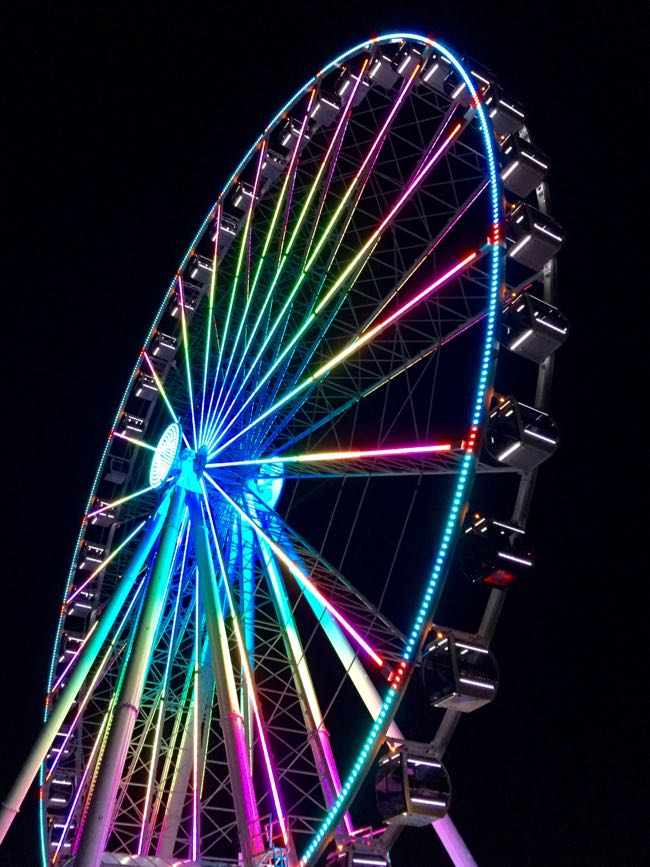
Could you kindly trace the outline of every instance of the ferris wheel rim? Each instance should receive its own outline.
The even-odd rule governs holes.
[[[242,167],[248,160],[269,130],[281,117],[307,90],[320,77],[338,66],[346,60],[374,45],[392,41],[411,40],[446,52],[458,70],[464,77],[469,90],[473,91],[473,85],[467,73],[455,56],[439,43],[426,37],[415,34],[396,33],[387,35],[361,43],[333,60],[296,93],[270,123],[241,162],[225,186],[217,202],[228,192]],[[501,265],[502,253],[498,239],[494,239],[490,253],[493,262],[492,266],[493,272],[492,309],[488,321],[486,331],[486,347],[491,350],[491,346],[497,313],[496,301],[498,289],[498,276]],[[486,374],[479,388],[480,396],[477,401],[472,422],[476,431],[480,427],[482,411],[478,404],[484,405],[484,399],[489,378]],[[498,217],[499,211],[498,191],[500,188],[500,183],[494,167],[494,154],[490,150],[491,180],[493,206]],[[203,222],[181,262],[179,272],[188,260],[214,213],[214,205]],[[176,276],[168,288],[145,343],[147,346],[170,298],[176,282]],[[86,513],[90,511],[98,481],[107,457],[109,441],[102,456],[88,502]],[[132,387],[140,364],[138,360],[129,380],[116,417],[115,427]],[[473,459],[467,458],[462,466],[460,474],[464,491],[471,476],[470,465]],[[478,115],[482,118],[482,127],[487,143],[489,140],[489,125],[479,104],[477,108]],[[416,652],[418,642],[414,638],[408,646],[408,662]],[[310,852],[308,848],[301,863],[306,863],[313,858],[316,848]],[[447,553],[452,546],[445,542],[445,554],[442,561],[446,561]],[[83,526],[75,550],[77,552],[83,533]],[[460,507],[454,510],[454,520],[459,515]],[[374,739],[375,743],[379,740],[380,735],[375,731]],[[51,675],[47,689],[49,693],[52,680]],[[470,456],[474,454],[474,448],[467,452]],[[329,821],[330,826],[336,821],[332,817]],[[318,848],[323,839],[324,835],[318,841]],[[56,632],[58,636],[61,630],[59,626]],[[409,637],[413,639],[413,628]],[[399,680],[405,680],[402,674]],[[442,565],[438,572],[442,573]],[[484,356],[483,364],[487,363]],[[416,618],[420,616],[422,608]],[[395,699],[391,699],[391,706]],[[387,717],[387,712],[382,718]],[[455,498],[459,496],[457,491]],[[74,567],[74,559],[71,573]]]

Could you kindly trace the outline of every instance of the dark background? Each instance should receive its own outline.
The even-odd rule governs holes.
[[[2,225],[2,332],[7,361],[2,392],[4,407],[2,625],[0,629],[0,788],[6,791],[39,727],[53,632],[72,546],[102,444],[146,329],[183,251],[235,164],[282,102],[327,59],[371,34],[398,28],[430,33],[485,63],[528,107],[531,136],[552,158],[553,211],[570,238],[559,260],[561,306],[572,324],[571,339],[559,354],[552,407],[564,440],[558,455],[543,468],[530,525],[541,565],[536,578],[513,589],[494,643],[503,675],[498,702],[461,726],[447,757],[456,792],[453,815],[480,865],[639,865],[650,863],[647,824],[647,647],[642,640],[647,578],[647,531],[641,500],[647,436],[641,408],[648,387],[640,372],[647,344],[644,314],[646,242],[639,231],[645,208],[641,176],[648,159],[640,135],[645,113],[636,38],[642,26],[641,15],[619,3],[338,2],[334,3],[177,3],[16,4],[2,12]],[[36,866],[35,794],[31,794],[0,856],[0,865]],[[404,865],[447,864],[431,829],[406,838]]]

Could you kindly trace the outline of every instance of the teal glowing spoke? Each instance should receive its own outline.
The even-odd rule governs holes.
[[[152,758],[150,764],[147,785],[142,813],[140,832],[136,855],[142,855],[145,835],[147,826],[147,818],[151,801],[155,773],[162,732],[163,717],[173,649],[176,630],[177,619],[183,585],[184,573],[187,560],[187,551],[189,539],[189,521],[186,527],[181,527],[178,539],[179,544],[184,534],[184,546],[172,621],[168,648],[158,704],[158,716],[152,749]],[[174,570],[173,564],[168,583]],[[179,549],[177,544],[174,560]]]
[[[173,419],[179,426],[183,440],[188,448],[192,447],[184,432],[180,424],[179,419],[171,404],[161,381],[147,352],[143,349],[142,356],[146,362],[159,392],[165,404]]]
[[[190,357],[190,353],[185,308],[185,297],[182,277],[179,272],[177,278],[180,300],[181,322],[187,385],[190,406],[194,446],[195,450],[198,446],[197,432],[195,412]]]
[[[228,391],[224,400],[227,400],[231,387],[231,383],[236,380],[244,360],[275,287],[274,282],[268,291],[266,298],[247,341],[234,374],[229,380],[230,367],[235,356],[238,344],[253,296],[257,287],[258,282],[276,226],[287,189],[292,189],[298,165],[298,155],[302,139],[304,135],[315,92],[312,88],[307,108],[293,150],[285,178],[264,243],[260,260],[257,266],[252,285],[250,290],[226,371],[224,375],[218,399],[215,407],[212,430],[219,420],[219,412],[222,407],[222,398],[224,387],[228,384]],[[284,232],[278,254],[282,265],[287,257],[283,257]],[[291,196],[286,209],[288,219],[290,208]]]
[[[213,258],[208,301],[208,311],[206,323],[206,338],[203,371],[201,401],[201,410],[199,428],[199,443],[202,443],[205,414],[205,402],[207,386],[213,317],[214,299],[218,265],[218,248],[221,225],[222,209],[222,205],[220,201],[217,206],[217,211],[215,221],[216,226],[214,240]]]
[[[392,324],[407,312],[426,298],[477,258],[478,254],[475,250],[468,255],[408,301],[379,323],[354,339],[347,346],[272,405],[224,443],[220,443],[216,449],[208,455],[208,460],[212,461],[214,457],[266,418],[276,412],[295,397],[327,374],[334,368]],[[315,318],[313,312],[310,317]]]

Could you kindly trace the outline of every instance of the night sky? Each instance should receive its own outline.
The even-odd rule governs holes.
[[[494,70],[500,82],[527,105],[531,137],[552,158],[552,211],[569,235],[559,261],[560,306],[571,322],[571,338],[558,355],[552,409],[563,437],[560,451],[543,467],[529,526],[540,564],[534,578],[512,589],[494,643],[503,681],[495,704],[463,721],[446,758],[455,785],[454,818],[481,867],[536,865],[635,866],[650,863],[647,824],[648,656],[642,612],[647,608],[647,546],[641,473],[647,446],[639,410],[648,383],[640,377],[648,330],[643,318],[647,239],[636,239],[645,210],[641,174],[648,161],[640,130],[644,115],[638,53],[632,44],[642,22],[622,3],[421,2],[261,3],[185,3],[90,3],[82,12],[69,3],[18,4],[2,11],[2,229],[3,340],[8,362],[4,378],[3,611],[0,645],[5,661],[0,668],[0,787],[4,795],[38,730],[55,623],[77,529],[99,454],[143,336],[186,246],[240,157],[289,95],[328,59],[372,34],[399,28],[432,34]],[[36,866],[36,795],[31,793],[0,855],[0,865]],[[405,839],[403,865],[448,864],[431,829]]]

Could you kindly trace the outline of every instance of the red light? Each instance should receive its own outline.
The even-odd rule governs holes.
[[[507,587],[515,581],[517,577],[514,573],[506,570],[498,569],[493,572],[485,578],[483,579],[484,583],[501,588]]]

